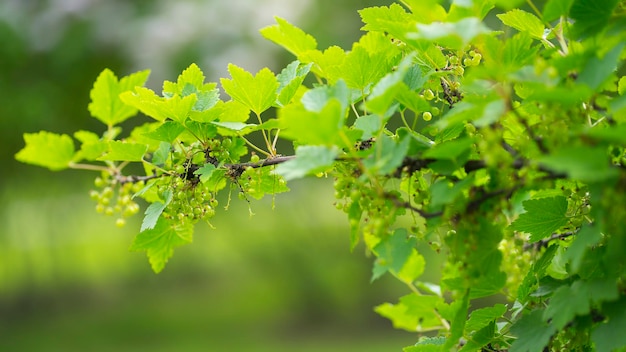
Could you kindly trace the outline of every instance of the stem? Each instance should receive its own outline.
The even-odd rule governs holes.
[[[76,169],[86,170],[99,171],[109,171],[111,170],[107,167],[99,165],[86,164],[76,163],[71,162],[68,166],[69,168]]]
[[[272,156],[272,154],[268,152],[261,149],[252,143],[242,135],[238,135],[244,140],[244,142],[256,151],[268,157]]]
[[[272,148],[272,145],[265,130],[262,129],[261,131],[265,142],[268,149],[270,155],[273,156],[276,154]],[[260,125],[261,124],[264,123],[263,122],[261,118],[260,114],[259,114],[255,112],[255,114]]]

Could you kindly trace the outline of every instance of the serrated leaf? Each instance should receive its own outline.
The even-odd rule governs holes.
[[[617,170],[610,165],[605,147],[571,146],[565,146],[549,155],[537,159],[538,161],[546,167],[554,171],[559,172],[567,173],[569,177],[582,181],[589,182],[598,182],[612,178],[617,175]]]
[[[276,77],[279,84],[277,91],[278,95],[276,103],[280,107],[287,105],[295,95],[312,66],[312,63],[300,66],[300,62],[296,60],[283,69]]]
[[[337,99],[331,99],[319,113],[309,111],[300,106],[295,105],[291,105],[279,110],[279,119],[281,126],[281,136],[294,140],[301,144],[308,145],[324,145],[331,146],[338,142],[338,135],[344,120],[344,110]]]
[[[354,44],[351,51],[347,54],[343,63],[342,72],[342,77],[345,81],[348,87],[361,91],[364,91],[377,82],[397,64],[397,59],[398,49],[384,34],[377,32],[370,32],[362,37],[360,41]]]
[[[400,39],[404,39],[406,34],[415,28],[416,21],[411,14],[407,13],[399,4],[394,3],[389,6],[373,7],[366,8],[358,11],[363,23],[366,23],[361,29],[365,31],[376,31],[389,33],[394,37]]]
[[[208,181],[212,176],[213,172],[216,170],[216,166],[210,163],[207,163],[194,172],[194,174],[199,176],[201,182],[204,183]]]
[[[613,12],[620,0],[574,0],[571,6],[569,14],[574,21],[573,30],[575,34],[586,36],[592,36],[596,34],[606,27]]]
[[[398,304],[393,304],[387,303],[377,306],[374,310],[380,315],[391,320],[393,324],[394,328],[406,330],[410,332],[421,332],[435,330],[441,328],[441,321],[437,312],[438,306],[444,301],[441,297],[429,295],[419,295],[414,293],[401,297]]]
[[[544,312],[542,319],[560,330],[577,315],[585,315],[589,313],[591,308],[591,303],[598,304],[604,301],[617,299],[619,297],[617,288],[614,282],[604,281],[592,281],[590,282],[578,280],[570,286],[565,285],[558,288],[551,297],[548,306]]]
[[[81,146],[80,150],[76,153],[74,157],[74,161],[85,160],[91,161],[95,160],[103,154],[107,149],[107,142],[101,140],[99,136],[92,132],[80,130],[74,133],[74,137],[81,142]]]
[[[142,161],[145,154],[147,152],[148,146],[144,144],[134,143],[129,143],[115,140],[113,141],[109,141],[108,146],[108,151],[104,155],[96,160],[109,161]]]
[[[145,115],[153,118],[158,121],[164,121],[169,117],[167,109],[165,109],[162,98],[156,95],[155,92],[150,89],[143,87],[136,87],[134,91],[128,91],[121,94],[120,99],[126,104],[135,107]]]
[[[170,97],[177,95],[184,97],[193,93],[214,91],[216,87],[215,83],[204,84],[205,77],[201,69],[194,63],[193,63],[178,76],[176,83],[168,81],[164,81],[163,90],[163,96]]]
[[[361,137],[364,141],[378,134],[377,133],[381,130],[382,126],[382,120],[380,116],[374,114],[372,115],[366,115],[358,117],[355,121],[353,125],[354,128],[363,132]]]
[[[119,80],[111,70],[106,69],[99,74],[90,93],[91,102],[88,106],[91,115],[107,125],[111,126],[122,122],[137,113],[137,109],[131,106],[126,105],[119,97],[121,93],[132,90],[137,86],[142,86],[147,79],[150,72],[147,70],[134,73]]]
[[[517,296],[519,301],[524,302],[529,299],[529,295],[532,289],[537,283],[540,280],[544,277],[547,269],[550,265],[559,247],[557,244],[549,246],[542,255],[531,267],[527,273],[518,289],[518,294]]]
[[[173,254],[174,248],[178,247],[185,244],[191,243],[193,234],[193,227],[190,225],[184,225],[180,223],[174,223],[160,216],[154,228],[141,231],[134,240],[130,248],[133,251],[146,251],[149,261],[154,272],[157,273],[161,272],[169,259]]]
[[[505,305],[501,304],[496,304],[495,306],[477,309],[472,312],[465,326],[466,332],[475,331],[481,329],[486,326],[490,323],[503,316],[507,309]]]
[[[156,151],[155,150],[152,156],[151,163],[160,166],[165,164],[169,156],[172,147],[170,143],[164,142],[160,142],[158,147]]]
[[[540,19],[531,13],[518,9],[514,9],[503,14],[498,14],[497,17],[507,26],[517,29],[518,31],[528,33],[532,37],[536,39],[542,39],[544,34],[545,27]]]
[[[347,54],[343,49],[337,46],[332,46],[323,51],[317,50],[309,50],[299,55],[300,61],[307,63],[313,63],[311,70],[317,75],[326,79],[329,85],[334,85],[341,76],[342,78],[342,69]]]
[[[155,129],[149,132],[144,134],[146,137],[160,141],[171,143],[185,130],[185,127],[179,123],[174,121],[166,121]]]
[[[436,22],[429,24],[417,24],[417,33],[410,33],[406,35],[412,39],[422,39],[436,42],[443,46],[456,50],[461,50],[475,38],[480,35],[490,33],[489,28],[485,26],[480,19],[473,17],[468,17],[456,22]]]
[[[522,214],[510,225],[513,230],[529,233],[531,242],[535,242],[547,237],[563,226],[567,224],[568,219],[565,215],[567,210],[568,203],[566,198],[562,196],[554,197],[527,200],[522,203],[526,212]]]
[[[567,16],[570,10],[573,0],[549,0],[544,6],[542,14],[544,20],[549,22],[557,19],[562,16]]]
[[[237,101],[244,105],[258,115],[272,106],[276,100],[277,96],[276,92],[279,84],[275,76],[269,69],[265,68],[261,69],[255,76],[241,68],[233,64],[229,64],[228,69],[232,79],[221,78],[221,83],[223,88],[232,99]]]
[[[416,245],[416,238],[407,236],[407,231],[401,228],[395,230],[393,234],[385,238],[374,247],[373,251],[377,255],[377,259],[374,265],[371,281],[374,281],[388,271],[395,273],[400,272],[411,255]]]
[[[151,204],[147,208],[145,212],[145,216],[142,222],[140,230],[141,231],[152,229],[156,226],[158,220],[164,210],[171,201],[172,199],[172,191],[167,189],[162,196],[163,202],[155,202]]]
[[[616,70],[621,61],[620,59],[620,55],[623,49],[626,45],[626,43],[620,42],[602,57],[593,56],[587,63],[578,76],[578,82],[585,84],[593,90],[597,90]]]
[[[618,94],[623,95],[626,91],[626,76],[623,76],[619,79],[618,84]]]
[[[316,49],[317,45],[315,38],[293,25],[283,18],[275,17],[277,24],[266,27],[260,30],[261,35],[266,38],[283,47],[293,54],[298,57],[304,52],[308,50],[312,50]]]
[[[598,228],[592,225],[586,224],[580,228],[573,241],[567,249],[564,256],[564,259],[570,262],[570,266],[572,273],[578,273],[582,263],[585,253],[602,240],[602,235],[598,229]]]
[[[511,334],[517,338],[510,347],[509,352],[529,352],[542,351],[549,341],[551,337],[557,330],[554,325],[545,323],[542,319],[543,310],[537,309],[519,319],[510,329]]]
[[[300,146],[296,148],[295,154],[295,158],[279,165],[276,167],[275,172],[283,177],[287,181],[304,177],[304,176],[325,170],[331,166],[332,166],[338,154],[338,150],[335,148],[331,148],[324,146]]]
[[[61,135],[45,131],[41,131],[37,133],[25,133],[23,137],[26,145],[15,155],[16,160],[21,162],[45,167],[53,171],[58,171],[68,168],[74,158],[75,154],[74,144],[72,140],[68,135],[63,134]]]
[[[307,110],[315,112],[321,112],[331,99],[339,101],[343,110],[347,108],[350,102],[351,92],[343,80],[339,80],[333,85],[328,85],[316,87],[307,91],[307,92],[302,95],[301,101],[303,105]]]
[[[605,312],[608,317],[608,321],[597,326],[591,333],[591,338],[594,343],[597,351],[613,351],[621,349],[626,345],[626,334],[623,333],[626,331],[626,299],[623,295],[620,300],[606,304],[603,308],[603,312]]]
[[[399,272],[392,272],[398,279],[407,284],[412,284],[417,278],[423,274],[425,267],[425,260],[423,256],[417,252],[414,248],[402,268]]]
[[[442,347],[447,341],[446,337],[442,336],[436,337],[421,337],[415,345],[406,347],[403,350],[403,352],[441,352],[443,351]]]
[[[410,139],[405,137],[403,140],[397,141],[388,136],[383,134],[377,141],[368,157],[363,161],[363,165],[375,174],[384,175],[394,172],[402,163],[408,151]]]

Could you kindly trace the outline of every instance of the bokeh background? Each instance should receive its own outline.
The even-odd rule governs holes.
[[[193,245],[180,248],[160,275],[152,274],[145,255],[127,250],[140,225],[140,215],[119,230],[112,219],[96,213],[88,195],[96,175],[77,171],[54,172],[16,162],[13,155],[23,146],[22,133],[43,130],[69,134],[81,128],[101,132],[105,127],[88,115],[89,90],[99,72],[108,67],[121,76],[147,67],[152,70],[148,85],[157,90],[164,79],[174,80],[179,72],[194,61],[203,69],[210,82],[225,76],[229,61],[254,72],[266,66],[276,72],[294,58],[259,35],[258,29],[274,23],[273,16],[281,16],[315,36],[321,49],[334,44],[346,48],[361,35],[357,9],[374,5],[388,5],[392,1],[332,0],[183,0],[179,1],[71,0],[4,0],[0,2],[0,240],[0,351],[392,351],[415,342],[416,335],[394,330],[389,322],[373,313],[373,306],[396,299],[408,291],[389,276],[370,284],[372,258],[368,258],[361,247],[350,253],[346,217],[333,207],[332,180],[322,178],[294,182],[289,193],[277,196],[274,211],[269,200],[252,203],[253,218],[246,203],[234,200],[229,212],[219,211],[211,229],[202,223],[197,227]]]

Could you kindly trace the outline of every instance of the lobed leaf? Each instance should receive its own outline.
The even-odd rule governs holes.
[[[173,254],[174,248],[178,247],[185,244],[191,243],[193,232],[193,226],[179,223],[175,223],[160,216],[154,227],[140,232],[134,240],[130,248],[133,251],[146,251],[149,261],[154,272],[157,273],[161,272],[169,259]]]
[[[316,49],[317,45],[316,39],[290,23],[286,20],[279,17],[275,17],[277,24],[266,27],[260,30],[261,35],[267,39],[281,46],[293,54],[298,57],[307,50],[312,50]]]
[[[75,156],[75,151],[73,141],[68,135],[63,134],[61,135],[45,131],[41,131],[37,133],[25,133],[23,137],[26,145],[14,156],[18,161],[39,166],[45,167],[53,171],[58,171],[68,168]]]
[[[233,64],[229,64],[228,69],[232,79],[221,78],[221,83],[226,93],[230,95],[232,99],[244,105],[258,115],[272,106],[276,100],[279,84],[275,76],[269,69],[265,68],[259,71],[255,76],[241,68]]]
[[[91,101],[88,108],[91,115],[107,125],[111,126],[122,122],[137,113],[136,107],[130,106],[124,103],[120,98],[120,94],[134,89],[135,87],[143,85],[147,79],[150,72],[149,70],[142,71],[134,73],[119,80],[111,70],[106,69],[99,74],[90,93]]]
[[[283,177],[287,181],[304,177],[304,176],[325,170],[332,166],[338,154],[338,150],[335,148],[331,148],[324,146],[298,146],[295,151],[295,158],[279,165],[276,167],[275,172]]]
[[[526,212],[520,215],[510,226],[513,230],[529,233],[531,242],[535,242],[547,237],[568,223],[568,218],[566,217],[567,205],[567,199],[561,195],[557,197],[552,197],[526,200],[522,203]]]

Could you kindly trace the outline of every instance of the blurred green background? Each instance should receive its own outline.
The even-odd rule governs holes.
[[[174,80],[180,71],[195,61],[211,82],[225,76],[229,61],[254,72],[265,66],[277,71],[294,58],[259,35],[257,30],[273,23],[273,15],[281,16],[317,37],[320,49],[335,44],[347,48],[360,36],[357,9],[374,5],[387,5],[392,1],[273,0],[185,1],[61,0],[38,1],[4,0],[0,6],[0,183],[0,351],[390,351],[415,342],[416,335],[394,330],[389,322],[373,313],[373,306],[396,299],[408,291],[394,279],[386,277],[370,284],[372,259],[365,256],[362,248],[349,252],[347,219],[333,207],[331,179],[302,180],[291,184],[292,192],[277,197],[274,211],[269,200],[252,203],[253,217],[248,215],[248,205],[235,199],[229,212],[219,211],[211,229],[204,223],[197,227],[193,245],[179,248],[162,274],[152,274],[145,255],[127,250],[140,225],[139,216],[122,229],[115,228],[113,219],[96,214],[88,193],[96,175],[77,171],[54,172],[16,162],[13,155],[23,146],[22,133],[43,130],[70,134],[81,128],[101,132],[104,126],[88,116],[89,91],[98,73],[108,67],[121,76],[147,67],[153,71],[147,85],[158,90],[163,79]]]

